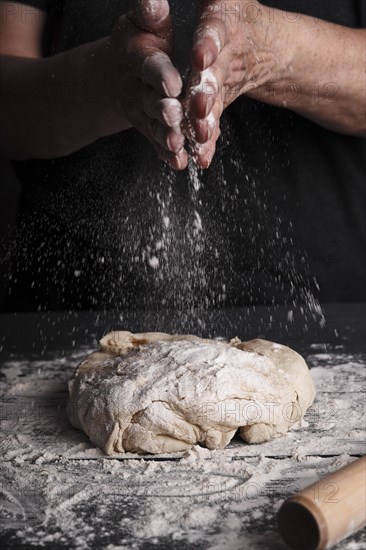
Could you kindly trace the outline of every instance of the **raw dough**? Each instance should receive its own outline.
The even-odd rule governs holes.
[[[272,436],[285,433],[302,418],[315,397],[315,388],[307,365],[299,354],[285,346],[259,339],[241,343],[236,337],[229,342],[203,339],[189,335],[170,335],[162,333],[148,333],[134,334],[124,331],[109,333],[100,342],[101,351],[92,353],[79,366],[69,384],[70,398],[67,411],[72,424],[86,433],[93,443],[109,455],[130,451],[138,453],[165,453],[182,451],[199,442],[210,449],[225,448],[238,429],[241,437],[248,443],[259,443],[269,440]]]

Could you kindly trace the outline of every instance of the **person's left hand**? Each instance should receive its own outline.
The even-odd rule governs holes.
[[[223,110],[239,96],[262,85],[267,79],[273,55],[266,48],[266,40],[265,35],[268,17],[267,9],[254,0],[229,1],[224,3],[220,0],[205,0],[199,24],[195,33],[192,54],[192,73],[188,84],[186,97],[184,102],[187,114],[186,131],[193,146],[193,154],[198,164],[204,168],[209,166],[215,152],[216,142],[220,134],[220,118]]]

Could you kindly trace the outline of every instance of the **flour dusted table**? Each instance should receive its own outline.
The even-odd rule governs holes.
[[[183,320],[175,313],[149,312],[99,313],[95,312],[0,315],[1,380],[1,473],[0,516],[2,548],[63,548],[119,550],[146,549],[285,549],[275,525],[277,510],[285,498],[319,478],[366,453],[365,442],[365,304],[332,304],[324,307],[326,323],[322,328],[317,321],[286,308],[233,309],[207,313],[198,319],[193,315],[185,319],[185,327],[200,335],[229,337],[238,336],[243,340],[259,336],[288,345],[303,354],[312,370],[318,397],[306,416],[304,426],[266,444],[249,446],[235,438],[226,450],[210,451],[197,447],[185,454],[140,457],[130,454],[116,458],[106,457],[92,445],[84,434],[72,428],[65,413],[67,398],[67,380],[84,355],[96,347],[97,339],[110,329],[177,331]],[[366,533],[362,531],[336,546],[343,549],[360,550],[366,548]],[[328,498],[336,500],[336,488],[332,488]]]

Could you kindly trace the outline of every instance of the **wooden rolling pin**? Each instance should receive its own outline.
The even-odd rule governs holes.
[[[280,532],[285,542],[290,548],[298,550],[320,550],[328,548],[360,529],[366,524],[366,456],[355,461],[306,488],[282,504],[278,516],[278,523]]]

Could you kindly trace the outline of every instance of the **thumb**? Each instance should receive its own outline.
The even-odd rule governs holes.
[[[137,26],[146,31],[158,35],[163,35],[170,29],[170,19],[169,14],[170,10],[168,0],[135,0],[135,6],[129,14],[129,17]]]

